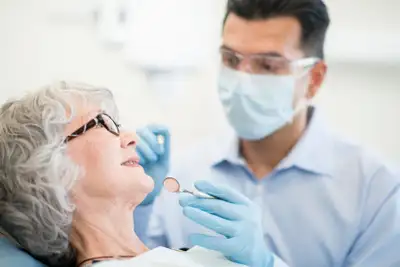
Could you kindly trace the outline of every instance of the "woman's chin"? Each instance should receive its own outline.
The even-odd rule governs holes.
[[[153,178],[144,173],[139,176],[139,175],[135,177],[135,182],[131,185],[134,192],[137,192],[146,196],[153,191],[155,185],[154,182]]]
[[[153,178],[147,175],[145,175],[146,177],[147,178],[143,179],[143,188],[145,189],[146,195],[152,192],[154,189],[155,184]]]
[[[124,175],[125,183],[120,185],[120,189],[125,193],[122,193],[123,196],[128,198],[135,202],[141,203],[147,196],[149,194],[153,191],[154,187],[154,180],[143,171],[137,171],[128,175],[128,181],[126,175]]]

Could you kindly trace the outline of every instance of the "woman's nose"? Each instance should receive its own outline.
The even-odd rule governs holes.
[[[131,146],[135,147],[137,143],[137,135],[133,132],[122,132],[120,133],[121,147],[123,148],[127,148]]]

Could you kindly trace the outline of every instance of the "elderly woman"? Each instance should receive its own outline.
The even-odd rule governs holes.
[[[74,85],[60,83],[29,94],[19,100],[6,102],[0,109],[0,230],[3,235],[37,259],[50,266],[82,266],[93,261],[98,261],[114,257],[133,257],[148,250],[133,232],[133,211],[153,188],[153,179],[146,175],[138,163],[139,159],[135,151],[136,141],[135,133],[121,131],[117,116],[117,110],[110,90],[78,84]]]
[[[173,255],[161,259],[172,257],[177,260],[175,266],[195,266],[198,262],[211,257],[197,257],[195,261],[187,261],[193,251],[187,254],[169,250],[154,250],[139,257],[134,257],[148,250],[133,231],[134,225],[133,211],[153,189],[154,183],[139,164],[139,159],[136,153],[136,139],[133,133],[120,131],[120,126],[117,122],[117,110],[110,91],[79,84],[60,83],[29,94],[19,100],[6,102],[0,109],[0,233],[17,246],[48,266],[81,267],[104,261],[99,265],[113,263],[115,259],[126,266],[136,266],[137,260],[149,260],[161,267],[157,252]],[[250,200],[226,187],[199,181],[197,189],[216,198],[206,199],[185,195],[178,197],[184,213],[188,218],[225,237],[193,236],[194,244],[218,251],[232,261],[255,267],[284,266],[275,264],[274,256],[268,250],[263,238],[259,211]],[[12,263],[13,266],[38,266],[31,263]],[[2,237],[0,243],[0,265],[3,265],[1,255],[11,250],[1,250]],[[213,240],[211,248],[201,242],[209,238]],[[232,245],[231,240],[239,240],[241,246]],[[122,263],[121,259],[131,259]],[[222,260],[217,255],[216,260]],[[213,266],[224,265],[219,263]]]

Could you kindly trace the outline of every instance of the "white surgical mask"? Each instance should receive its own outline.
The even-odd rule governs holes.
[[[222,67],[219,76],[218,88],[220,99],[229,122],[236,132],[239,137],[248,140],[260,140],[272,134],[292,121],[296,113],[308,106],[308,102],[305,97],[298,103],[296,109],[293,106],[296,84],[296,77],[292,75],[284,76],[251,74],[230,69],[226,67]]]

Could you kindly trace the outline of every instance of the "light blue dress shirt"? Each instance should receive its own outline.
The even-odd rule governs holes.
[[[261,180],[255,178],[238,152],[238,141],[234,135],[226,135],[222,138],[215,138],[191,149],[172,163],[171,175],[177,178],[183,187],[191,189],[195,180],[209,180],[226,184],[241,192],[260,206],[263,214],[264,238],[270,250],[291,267],[393,267],[400,266],[400,188],[398,171],[396,172],[358,146],[340,138],[328,130],[321,115],[315,110],[304,135],[292,151],[271,174]],[[136,231],[149,247],[161,245],[175,248],[190,247],[188,236],[193,233],[214,234],[183,216],[177,195],[163,191],[153,205],[148,228],[146,223],[151,207],[140,207],[136,212]]]

